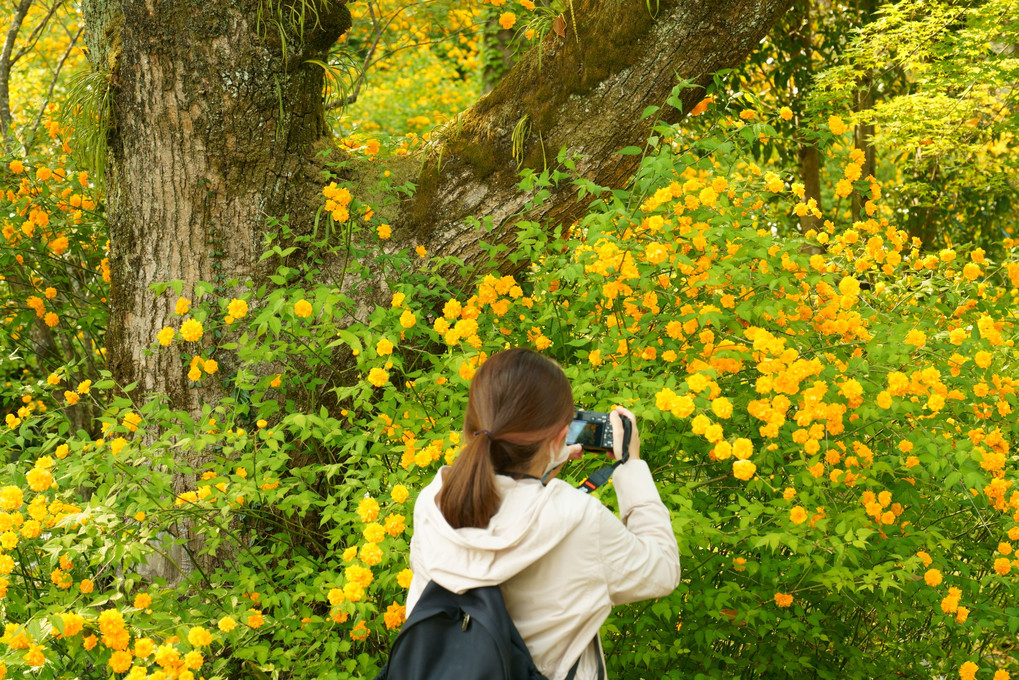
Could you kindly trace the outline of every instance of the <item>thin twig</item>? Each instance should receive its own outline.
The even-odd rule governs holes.
[[[10,62],[12,66],[32,49],[33,49],[46,26],[56,11],[64,2],[64,0],[57,0],[50,9],[47,14],[33,30],[30,35],[24,46],[19,49]]]
[[[29,135],[25,137],[25,154],[27,155],[34,144],[36,134],[44,113],[51,99],[61,71],[66,61],[75,47],[84,30],[84,26],[82,26],[72,40],[57,66],[45,99],[37,114],[34,124]]]

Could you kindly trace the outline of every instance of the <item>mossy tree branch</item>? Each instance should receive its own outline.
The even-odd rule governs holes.
[[[663,105],[679,78],[704,86],[715,71],[736,65],[750,53],[790,4],[789,0],[705,0],[652,3],[653,17],[645,0],[573,0],[573,12],[563,13],[567,24],[565,37],[550,30],[540,48],[532,48],[492,91],[461,116],[459,134],[449,135],[426,161],[418,179],[419,189],[409,202],[394,238],[409,244],[424,244],[430,252],[455,255],[473,264],[488,256],[478,246],[478,235],[466,218],[493,219],[494,230],[485,240],[511,244],[515,234],[510,218],[520,212],[529,197],[517,191],[517,164],[512,155],[514,127],[526,115],[531,125],[523,146],[524,165],[540,171],[546,157],[553,161],[560,148],[580,156],[577,173],[603,186],[620,187],[635,170],[640,158],[614,153],[625,146],[645,144],[653,119],[640,117],[647,105]],[[549,226],[568,225],[577,219],[591,199],[578,200],[574,186],[561,186],[526,218],[543,221]],[[677,122],[703,95],[702,88],[690,88],[682,93],[683,111],[665,107],[659,114],[667,122]]]

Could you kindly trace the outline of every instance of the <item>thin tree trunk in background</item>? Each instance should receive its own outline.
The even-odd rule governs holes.
[[[9,83],[13,48],[23,22],[34,0],[20,0],[10,24],[0,56],[0,125],[3,129],[4,145],[7,152],[12,153],[16,144],[16,140],[11,130],[12,118],[10,107]]]
[[[861,123],[854,128],[854,147],[864,152],[864,162],[862,166],[861,177],[876,176],[876,165],[875,150],[871,141],[874,134],[874,125],[870,123]],[[859,113],[873,108],[874,100],[873,71],[867,71],[858,84],[854,99],[854,110]],[[854,222],[866,218],[865,203],[872,198],[869,191],[863,194],[854,190],[852,197],[852,214]],[[859,10],[861,14],[860,25],[865,25],[873,20],[877,5],[876,0],[862,0]]]
[[[861,177],[875,176],[876,166],[875,150],[871,142],[874,132],[874,126],[870,123],[862,123],[855,126],[854,133],[855,148],[864,152],[864,162],[862,166]],[[870,72],[861,82],[855,96],[854,107],[858,113],[873,108],[872,79]],[[855,190],[852,195],[852,213],[854,222],[866,218],[864,204],[871,199],[869,191],[864,193]]]
[[[821,198],[821,184],[820,177],[822,166],[821,158],[816,145],[803,141],[797,150],[800,180],[804,187],[804,201],[808,203],[811,198],[816,202],[818,209],[823,210]],[[813,34],[811,20],[811,3],[806,0],[801,4],[797,2],[797,9],[802,10],[802,22],[796,35],[799,39],[801,50],[808,65],[801,76],[794,78],[798,92],[804,92],[810,85],[814,76],[813,59]],[[801,233],[820,228],[821,220],[809,213],[799,218],[799,226]]]
[[[222,284],[231,278],[259,280],[263,273],[257,264],[268,217],[286,215],[297,233],[310,233],[325,181],[318,152],[334,148],[324,115],[322,70],[308,61],[321,58],[351,23],[345,2],[319,3],[319,22],[300,36],[290,36],[286,56],[274,29],[259,31],[255,24],[258,0],[215,2],[204,0],[85,0],[86,42],[94,68],[111,68],[115,120],[110,128],[106,181],[110,230],[111,307],[107,340],[109,366],[120,385],[138,381],[138,395],[167,394],[171,407],[198,416],[204,404],[215,404],[222,395],[211,381],[194,388],[186,378],[188,366],[177,350],[146,353],[161,327],[177,324],[172,293],[154,297],[150,284],[182,279],[185,297],[192,298],[196,281],[214,282],[217,295],[231,295]],[[533,47],[488,94],[452,123],[434,132],[431,155],[392,163],[393,175],[417,181],[414,196],[387,209],[394,231],[387,248],[423,245],[430,251],[461,257],[470,267],[488,259],[470,217],[492,222],[486,242],[514,244],[516,218],[530,197],[518,191],[518,163],[511,153],[513,130],[527,117],[521,162],[530,168],[554,167],[559,149],[576,158],[577,173],[604,186],[621,187],[636,169],[639,158],[614,153],[624,146],[644,143],[653,119],[640,119],[647,105],[663,105],[679,77],[705,85],[716,70],[737,65],[754,49],[791,0],[688,0],[657,3],[654,18],[643,0],[573,0],[578,25],[567,24],[565,37],[550,31],[542,46],[541,70]],[[575,187],[565,182],[527,216],[550,225],[568,225],[580,217],[592,198],[578,199]],[[187,560],[180,551],[150,562],[148,575],[178,582]],[[346,283],[347,292],[368,307],[387,295],[386,281]],[[195,489],[195,469],[206,461],[181,455],[174,478],[174,493]],[[196,566],[206,572],[229,558],[223,554],[202,556]],[[183,526],[192,554],[202,549],[201,531]],[[696,87],[682,91],[684,112],[703,96]],[[213,343],[207,336],[187,347],[188,354],[200,354]],[[666,106],[658,115],[675,123],[682,114]],[[500,263],[507,271],[527,265],[509,261],[509,252]],[[362,171],[352,159],[354,181]]]

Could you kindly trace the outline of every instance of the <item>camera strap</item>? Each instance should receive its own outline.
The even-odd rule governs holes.
[[[590,493],[602,486],[609,480],[616,467],[620,465],[622,461],[617,461],[616,463],[601,468],[597,470],[580,483],[577,488],[586,493]]]
[[[601,468],[597,470],[580,483],[577,488],[586,493],[590,493],[604,485],[610,479],[612,474],[617,467],[627,461],[629,457],[629,446],[631,435],[631,426],[629,421],[623,418],[623,441],[622,446],[623,452],[622,459],[610,465]]]

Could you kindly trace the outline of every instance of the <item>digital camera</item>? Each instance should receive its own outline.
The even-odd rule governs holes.
[[[613,451],[613,435],[612,426],[609,419],[609,414],[600,412],[578,410],[567,431],[567,445],[580,444],[584,450],[597,451]],[[628,458],[629,439],[632,426],[628,418],[624,416],[620,416],[624,428],[623,447],[623,459]]]

